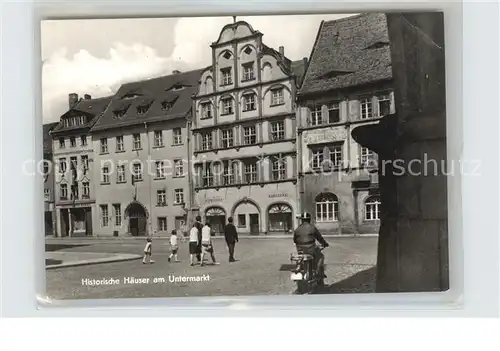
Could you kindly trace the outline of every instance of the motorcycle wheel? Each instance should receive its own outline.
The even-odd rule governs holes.
[[[300,294],[305,294],[307,293],[309,289],[309,285],[307,281],[297,281],[297,293]]]

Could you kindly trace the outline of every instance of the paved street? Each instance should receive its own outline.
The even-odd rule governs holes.
[[[294,248],[290,239],[242,239],[236,247],[235,255],[238,261],[233,263],[228,262],[227,249],[223,240],[217,238],[214,243],[216,257],[220,262],[220,266],[189,267],[187,242],[181,245],[179,252],[180,263],[168,263],[168,240],[158,240],[153,242],[153,257],[156,263],[144,265],[140,260],[117,262],[47,270],[47,285],[48,295],[53,299],[160,297],[268,295],[292,294],[295,287],[289,276],[289,256]],[[327,238],[331,246],[325,250],[327,281],[326,293],[353,292],[373,292],[377,237],[352,237],[350,238]],[[92,240],[79,240],[75,238],[63,242],[83,245],[64,249],[63,251],[141,254],[144,244],[143,240],[132,240],[120,242]],[[169,275],[193,277],[198,276],[209,275],[211,280],[202,282],[168,282]],[[119,284],[95,286],[82,286],[82,279],[101,279],[110,278],[121,280]],[[123,284],[125,277],[150,278],[150,282],[145,284]],[[166,282],[153,282],[153,278],[164,278]]]

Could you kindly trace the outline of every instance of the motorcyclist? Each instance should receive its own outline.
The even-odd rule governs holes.
[[[303,222],[295,229],[293,240],[296,246],[298,252],[302,252],[306,254],[311,254],[315,258],[317,275],[326,278],[324,271],[324,256],[321,251],[320,248],[316,243],[317,240],[323,247],[328,247],[329,245],[315,226],[311,222],[311,215],[306,212],[301,214],[300,218]]]

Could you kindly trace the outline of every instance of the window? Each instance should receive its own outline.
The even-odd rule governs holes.
[[[100,153],[103,154],[108,153],[108,147],[107,138],[101,138],[100,141]]]
[[[125,176],[125,165],[118,165],[117,168],[117,183],[124,183],[126,181]]]
[[[243,74],[242,81],[247,81],[252,80],[255,78],[254,73],[254,64],[252,61],[251,63],[247,63],[243,64]]]
[[[285,138],[284,121],[277,121],[275,122],[271,122],[271,140],[275,141],[279,140],[283,140]]]
[[[255,144],[256,142],[256,127],[254,126],[246,126],[248,127],[244,127],[243,132],[244,130],[244,144],[247,145]]]
[[[124,116],[125,115],[128,108],[127,109],[117,110],[113,111],[115,119],[118,119]]]
[[[81,136],[81,145],[83,146],[87,146],[87,137],[85,136]]]
[[[65,139],[63,138],[59,138],[59,148],[63,149],[64,147],[65,149]]]
[[[213,185],[213,174],[212,170],[211,165],[207,163],[204,168],[203,170],[202,179],[202,184],[204,187],[208,187]]]
[[[164,179],[165,177],[165,166],[163,161],[156,161],[156,178],[159,179]]]
[[[83,166],[84,171],[88,170],[89,168],[89,160],[88,155],[82,155],[81,158],[81,162]]]
[[[316,222],[327,222],[338,221],[338,199],[335,194],[328,193],[324,193],[316,196]]]
[[[134,164],[133,165],[133,173],[132,178],[134,182],[143,180],[142,168],[142,164],[140,163],[136,163]]]
[[[310,119],[310,123],[313,127],[314,126],[322,124],[322,110],[321,106],[316,106],[312,108],[311,107]]]
[[[222,100],[222,113],[220,114],[225,115],[232,114],[233,112],[233,99],[231,98],[225,98],[223,99]]]
[[[124,137],[122,136],[117,136],[116,139],[116,152],[123,152],[124,150]]]
[[[66,158],[60,158],[59,161],[59,169],[60,173],[65,173],[67,171],[67,167]]]
[[[175,189],[174,192],[174,203],[177,204],[184,204],[184,193],[183,189]]]
[[[230,59],[232,55],[231,54],[229,51],[226,51],[223,55],[224,58],[226,59]]]
[[[146,114],[147,110],[148,112],[149,106],[150,105],[146,105],[144,106],[139,106],[137,107],[137,111],[138,115],[142,115]]]
[[[74,174],[77,168],[77,157],[70,157],[70,167],[71,171],[73,171]]]
[[[157,190],[157,205],[160,206],[166,206],[166,190],[162,189],[161,190]]]
[[[163,111],[167,111],[172,107],[173,103],[169,101],[163,101],[161,104],[161,108]]]
[[[109,167],[107,166],[103,166],[101,170],[101,182],[105,184],[109,184],[110,183],[109,174]]]
[[[212,149],[212,134],[211,132],[201,133],[202,139],[202,145],[201,149],[204,150],[208,150]]]
[[[140,150],[141,148],[141,138],[140,134],[133,134],[133,150]]]
[[[158,231],[167,231],[167,221],[166,217],[158,217]]]
[[[121,206],[120,204],[113,204],[114,215],[115,221],[115,226],[120,227],[122,223]]]
[[[183,164],[183,160],[181,159],[176,159],[178,160],[174,160],[174,176],[177,177],[183,177],[184,175]]]
[[[372,196],[368,198],[367,198],[365,202],[365,220],[380,220],[380,212],[381,202],[379,197],[377,196]]]
[[[324,159],[324,148],[322,147],[318,147],[320,148],[316,148],[312,149],[311,158],[311,166],[313,170],[317,170],[321,169]]]
[[[89,199],[90,197],[90,186],[89,182],[82,182],[82,189],[83,187],[82,198],[85,199]]]
[[[361,117],[361,119],[365,119],[373,117],[372,116],[372,102],[370,98],[365,98],[360,101]]]
[[[286,159],[283,157],[279,156],[275,156],[272,161],[272,180],[281,180],[286,179]]]
[[[331,103],[327,105],[328,113],[328,123],[336,123],[340,121],[340,108],[339,103]]]
[[[230,161],[224,161],[223,164],[223,184],[225,185],[229,185],[234,184],[235,180],[233,165],[234,164]]]
[[[239,214],[238,217],[238,227],[246,227],[246,215],[244,214]]]
[[[229,68],[225,68],[221,69],[221,86],[228,85],[232,84],[232,80],[231,67],[227,67]]]
[[[76,138],[74,137],[70,137],[70,147],[76,147]]]
[[[258,177],[257,168],[257,164],[254,162],[246,162],[244,166],[244,172],[245,182],[248,183],[252,183],[257,182]]]
[[[74,183],[71,187],[71,199],[78,199],[79,197],[79,188],[77,183]]]
[[[67,184],[60,184],[60,199],[63,200],[67,200],[68,196],[68,189]]]
[[[50,201],[50,189],[44,189],[44,200],[46,201]]]
[[[283,88],[279,88],[277,89],[272,89],[271,92],[271,106],[284,104],[284,90]]]
[[[252,51],[251,47],[249,46],[247,46],[244,51],[245,54],[249,55]]]
[[[173,145],[181,145],[182,143],[182,129],[180,128],[174,128],[173,131]]]
[[[390,114],[391,99],[389,94],[385,95],[381,95],[377,96],[378,104],[378,111],[379,117],[382,117]]]
[[[212,111],[211,104],[210,102],[206,102],[201,104],[201,108],[202,114],[201,118],[204,119],[208,119],[212,118]]]
[[[243,111],[251,111],[256,109],[255,98],[255,94],[253,93],[248,93],[243,96]]]
[[[361,147],[361,166],[369,166],[374,160],[374,153],[369,149],[365,147]]]
[[[163,142],[163,133],[160,129],[160,131],[154,131],[154,146],[157,147],[162,147],[164,145]]]
[[[103,227],[107,227],[109,224],[109,218],[108,205],[100,205],[100,216],[101,226]]]
[[[221,131],[222,132],[222,136],[221,138],[222,143],[221,143],[223,148],[228,148],[233,146],[233,130],[231,129],[226,129]]]
[[[44,160],[43,165],[43,175],[45,176],[49,174],[51,162],[48,160]]]
[[[342,165],[342,145],[331,145],[333,146],[329,146],[329,156],[331,164],[335,167],[341,167]]]

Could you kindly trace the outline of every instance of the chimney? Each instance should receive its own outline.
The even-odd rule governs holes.
[[[88,94],[84,94],[84,100],[91,100],[91,95]]]
[[[279,53],[282,58],[284,58],[284,48],[283,46],[279,46]]]
[[[174,70],[173,69],[172,74],[179,74],[182,73],[178,70]]]
[[[74,93],[70,93],[68,97],[69,101],[69,109],[71,109],[78,103],[79,99],[78,94]]]

